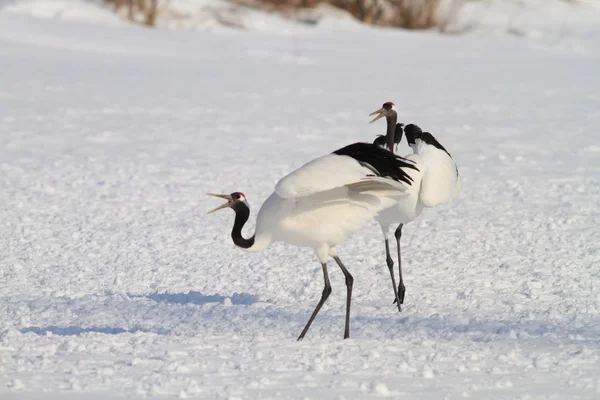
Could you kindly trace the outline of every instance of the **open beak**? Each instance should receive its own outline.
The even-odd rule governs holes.
[[[372,115],[378,114],[374,119],[369,122],[370,123],[372,123],[385,116],[386,110],[383,108],[380,109],[368,115],[370,116],[374,116]]]
[[[219,198],[226,199],[228,203],[225,203],[218,207],[208,212],[208,214],[213,213],[221,209],[226,208],[231,206],[233,199],[230,195],[220,194],[207,193],[208,196],[218,197]]]

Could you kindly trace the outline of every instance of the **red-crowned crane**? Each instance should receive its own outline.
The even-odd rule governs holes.
[[[226,199],[226,203],[208,213],[229,207],[236,213],[231,236],[235,245],[248,251],[257,252],[264,250],[271,243],[281,241],[297,246],[313,248],[322,266],[325,286],[318,304],[298,338],[303,339],[314,319],[332,291],[326,264],[329,255],[333,258],[343,272],[347,289],[346,313],[344,338],[349,338],[349,320],[353,278],[337,255],[335,247],[361,228],[381,210],[390,207],[404,197],[411,184],[407,171],[415,168],[412,163],[375,145],[367,143],[354,143],[308,163],[284,177],[275,185],[275,190],[262,205],[257,217],[255,233],[250,239],[242,237],[242,229],[249,217],[250,211],[245,195],[239,191],[227,195],[214,193],[209,195]]]
[[[457,167],[449,152],[441,145],[431,133],[422,131],[419,127],[413,124],[403,127],[407,142],[414,152],[404,157],[415,163],[416,169],[405,169],[413,183],[407,188],[407,196],[398,201],[395,205],[383,210],[375,217],[381,228],[385,240],[386,262],[389,269],[395,296],[395,301],[400,312],[404,300],[405,288],[402,275],[401,252],[400,244],[403,225],[416,219],[421,213],[425,207],[434,207],[448,202],[454,199],[462,190],[462,180],[458,173]],[[369,115],[377,115],[370,123],[374,122],[382,117],[386,117],[387,125],[387,134],[379,137],[373,142],[381,147],[384,143],[393,154],[396,145],[401,141],[403,124],[397,124],[397,112],[393,102],[387,102],[379,109]],[[393,272],[393,262],[389,249],[389,226],[398,223],[395,233],[395,237],[397,242],[399,281],[397,290]]]

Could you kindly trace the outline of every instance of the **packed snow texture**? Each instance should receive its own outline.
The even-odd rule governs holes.
[[[600,396],[600,35],[590,25],[557,40],[478,34],[455,36],[365,28],[348,32],[283,35],[229,31],[187,32],[148,29],[121,23],[32,17],[29,13],[0,12],[0,399],[105,399],[110,397],[312,399],[394,398],[595,399]],[[402,314],[395,308],[380,231],[375,221],[337,249],[355,279],[350,340],[342,340],[346,293],[342,271],[330,263],[333,292],[303,342],[295,341],[322,293],[322,271],[312,251],[276,244],[258,255],[235,249],[229,236],[234,215],[228,210],[206,216],[219,202],[204,193],[244,191],[252,207],[251,222],[278,179],[304,163],[354,141],[370,141],[385,130],[384,123],[368,125],[368,114],[389,100],[396,102],[401,121],[415,123],[434,134],[455,158],[464,181],[462,194],[450,204],[425,211],[418,221],[406,226],[402,237],[406,296]]]

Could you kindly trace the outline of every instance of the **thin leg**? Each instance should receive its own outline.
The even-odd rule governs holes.
[[[394,303],[397,303],[398,309],[400,313],[401,310],[401,303],[396,285],[395,279],[393,271],[393,262],[389,249],[389,241],[386,237],[385,241],[386,255],[386,261],[390,274],[392,282],[395,298]]]
[[[303,339],[313,321],[321,308],[331,293],[332,291],[328,274],[327,267],[327,263],[322,263],[322,270],[323,270],[325,286],[323,290],[321,298],[311,316],[303,330],[297,340],[299,341]]]
[[[405,295],[405,287],[403,281],[402,273],[401,254],[401,248],[400,244],[402,233],[403,224],[400,224],[395,232],[395,236],[397,241],[398,257],[399,280],[398,289],[398,297],[400,304],[403,304]]]
[[[343,264],[339,257],[335,256],[333,258],[339,266],[345,276],[345,280],[347,288],[347,294],[346,315],[345,326],[344,339],[349,338],[349,331],[350,327],[349,323],[350,319],[350,315],[351,299],[353,283],[353,278],[352,276]]]

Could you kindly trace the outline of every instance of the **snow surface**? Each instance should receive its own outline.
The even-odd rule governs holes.
[[[371,29],[345,33],[316,32],[290,36],[234,32],[173,32],[119,24],[33,17],[8,11],[0,13],[0,374],[0,398],[7,399],[204,398],[316,399],[391,398],[595,399],[600,396],[600,65],[599,30],[589,26],[557,41],[493,35],[441,36],[435,34]],[[350,340],[342,340],[345,298],[343,274],[331,263],[332,294],[303,342],[294,341],[322,293],[322,273],[312,251],[276,244],[260,255],[236,250],[229,236],[233,213],[205,214],[219,203],[204,193],[244,191],[253,209],[252,218],[279,178],[307,161],[357,140],[371,140],[385,128],[369,122],[368,114],[390,100],[397,102],[401,121],[416,123],[435,134],[456,159],[465,184],[462,195],[449,205],[428,211],[403,231],[406,298],[402,314],[395,308],[378,225],[374,222],[337,250],[355,278]]]
[[[124,24],[114,12],[104,5],[103,0],[22,0],[18,1],[10,0],[0,0],[0,6],[4,14],[13,14],[31,16],[38,18],[73,21],[80,21],[97,24]]]

